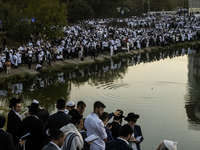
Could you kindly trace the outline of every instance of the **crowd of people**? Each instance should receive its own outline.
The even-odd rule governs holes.
[[[4,116],[0,115],[0,144],[2,150],[19,150],[22,148],[26,150],[123,150],[141,150],[140,145],[144,139],[141,128],[136,123],[140,116],[132,112],[131,112],[125,117],[122,110],[118,109],[114,112],[109,113],[104,111],[105,105],[99,101],[94,102],[93,111],[84,120],[83,117],[87,105],[82,101],[78,101],[77,105],[71,101],[66,104],[66,101],[62,98],[58,100],[56,105],[57,109],[56,113],[49,115],[48,111],[42,108],[37,100],[33,100],[30,106],[26,106],[30,109],[23,119],[20,114],[21,108],[20,99],[12,98],[9,105],[10,111],[7,118],[7,131],[4,130],[6,119]],[[177,142],[167,140],[163,140],[158,146],[157,150],[177,150]],[[122,125],[123,120],[127,121],[127,124]],[[113,122],[109,123],[108,122],[111,118],[113,118]]]
[[[0,144],[3,150],[25,149],[28,150],[89,150],[140,150],[140,144],[144,139],[141,128],[136,123],[140,116],[131,112],[125,117],[122,110],[118,110],[112,113],[104,112],[105,105],[99,101],[94,102],[93,112],[83,119],[83,115],[87,106],[83,101],[79,101],[76,106],[73,102],[67,102],[63,99],[59,99],[56,106],[58,110],[57,113],[50,115],[48,111],[40,107],[38,101],[34,100],[29,108],[28,114],[26,114],[26,118],[22,118],[20,114],[21,106],[20,99],[12,98],[9,105],[10,111],[7,118],[7,131],[4,130],[6,120],[4,116],[0,116]],[[16,68],[22,64],[27,64],[30,70],[32,62],[37,62],[40,69],[43,65],[43,61],[47,61],[50,66],[52,61],[76,58],[84,61],[84,57],[90,56],[92,58],[98,57],[98,53],[114,55],[121,52],[140,49],[153,46],[169,46],[181,42],[196,40],[200,40],[200,21],[193,16],[186,16],[178,16],[168,15],[158,16],[154,15],[143,17],[135,17],[120,19],[105,19],[89,20],[83,21],[82,26],[75,24],[66,28],[64,32],[65,36],[56,41],[50,41],[42,38],[38,40],[31,39],[27,45],[20,46],[19,48],[13,48],[9,50],[6,46],[6,38],[3,39],[3,48],[0,55],[0,70],[2,71],[5,66],[8,75],[11,73],[10,68],[12,65]],[[157,150],[177,150],[177,142],[165,140],[158,145]],[[195,52],[190,49],[184,49],[180,51],[181,55],[187,54]],[[141,62],[141,55],[132,58],[133,63]],[[155,59],[164,59],[167,54],[161,52]],[[128,123],[122,126],[122,120],[124,120]],[[146,54],[146,60],[150,59],[150,55]],[[111,63],[110,70],[116,66]],[[110,124],[107,122],[113,118]],[[106,67],[102,70],[106,72]]]
[[[7,42],[4,36],[3,43],[3,48],[0,48],[1,52],[0,57],[0,70],[2,70],[4,66],[6,71],[6,61],[9,60],[11,64],[16,68],[22,64],[28,64],[29,69],[31,69],[31,62],[37,62],[37,66],[36,69],[42,69],[44,60],[51,66],[51,60],[61,60],[74,58],[81,59],[83,62],[88,55],[92,58],[98,57],[98,53],[107,54],[112,56],[120,52],[126,52],[124,51],[135,50],[155,46],[169,46],[178,43],[187,41],[200,40],[200,20],[192,15],[185,14],[185,16],[172,15],[168,14],[169,15],[153,15],[141,17],[134,17],[119,19],[110,18],[108,19],[99,19],[87,20],[83,21],[82,25],[76,24],[69,26],[64,30],[64,37],[60,38],[57,40],[49,40],[45,38],[36,39],[35,40],[33,34],[31,39],[27,45],[22,45],[17,48],[13,47],[9,50],[6,46]],[[8,74],[11,72],[7,72]]]
[[[73,71],[74,72],[65,73],[67,72],[58,73],[54,75],[49,74],[51,75],[45,76],[37,75],[34,80],[29,80],[29,81],[28,85],[23,82],[11,83],[10,85],[9,83],[5,84],[1,84],[0,89],[0,96],[4,97],[9,95],[10,93],[18,95],[20,95],[27,91],[33,92],[38,90],[40,88],[46,88],[53,85],[60,86],[58,85],[63,84],[70,80],[74,80],[82,78],[88,78],[88,80],[90,76],[96,75],[100,75],[100,77],[106,76],[109,72],[110,71],[114,72],[118,72],[115,77],[126,68],[130,66],[137,65],[141,63],[147,63],[157,61],[168,58],[173,58],[179,56],[189,55],[199,53],[199,47],[195,46],[190,46],[192,47],[173,50],[167,50],[160,52],[154,52],[143,54],[141,54],[135,55],[129,58],[120,60],[112,60],[99,64],[95,64],[91,65],[86,68],[79,68]]]

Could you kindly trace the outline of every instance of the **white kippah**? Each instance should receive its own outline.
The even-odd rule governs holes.
[[[68,106],[70,107],[75,106],[74,102],[71,101],[67,103],[67,107]]]
[[[168,141],[170,140],[164,140],[164,143],[166,147],[170,150],[177,150],[177,146],[178,142]]]
[[[39,102],[38,101],[34,99],[32,103],[39,104]]]

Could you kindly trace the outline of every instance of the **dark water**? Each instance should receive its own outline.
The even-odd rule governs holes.
[[[98,64],[94,64],[86,68],[81,69],[77,68],[71,73],[67,72],[52,74],[40,75],[28,81],[18,82],[13,82],[0,85],[0,113],[6,115],[8,111],[9,99],[12,97],[17,97],[22,99],[23,112],[27,110],[26,106],[30,104],[33,99],[37,99],[43,107],[47,109],[52,113],[56,111],[55,106],[56,100],[62,97],[69,101],[77,102],[82,99],[87,105],[84,118],[92,111],[93,103],[98,100],[106,104],[105,111],[110,112],[119,109],[124,110],[124,116],[130,112],[134,112],[140,115],[137,123],[141,126],[143,132],[144,140],[141,144],[142,150],[155,149],[162,140],[166,139],[178,141],[178,149],[185,150],[199,150],[200,128],[200,94],[199,90],[200,84],[200,55],[198,46],[176,50],[170,50],[161,52],[138,55],[130,58],[125,58],[121,60],[113,60]]]

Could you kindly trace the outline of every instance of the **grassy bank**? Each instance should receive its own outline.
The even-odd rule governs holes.
[[[53,67],[49,66],[47,68],[43,68],[41,71],[41,73],[50,73],[55,72],[68,71],[72,71],[77,67],[82,68],[86,67],[90,65],[90,63],[86,62],[78,64],[76,64],[68,63],[67,65],[63,66],[60,65],[58,66]]]
[[[4,83],[10,81],[11,81],[26,80],[31,78],[32,76],[28,73],[25,72],[20,74],[15,74],[5,77],[0,78],[0,83]]]
[[[199,45],[200,43],[200,41],[193,41],[191,42],[186,42],[175,44],[170,46],[160,47],[150,47],[139,50],[130,50],[130,52],[120,53],[111,57],[109,55],[105,56],[104,54],[98,54],[102,57],[100,58],[92,59],[81,61],[79,60],[78,62],[77,60],[73,62],[73,60],[65,61],[64,61],[61,63],[55,64],[51,66],[46,66],[39,72],[42,74],[46,74],[60,72],[64,71],[71,72],[76,69],[78,68],[82,68],[87,67],[94,63],[100,63],[104,61],[108,61],[112,59],[115,60],[119,59],[128,58],[138,54],[139,53],[145,53],[158,52],[175,49],[186,48],[190,47],[194,45]],[[12,81],[24,80],[29,79],[33,76],[33,72],[27,73],[27,69],[26,72],[22,68],[21,71],[23,73],[16,73],[12,75],[8,76],[5,76],[5,75],[0,78],[0,83],[2,83]],[[37,75],[37,71],[33,70],[31,71],[35,71]]]

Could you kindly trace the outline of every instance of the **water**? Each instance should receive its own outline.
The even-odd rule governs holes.
[[[185,150],[199,150],[200,147],[198,143],[200,136],[200,96],[199,92],[200,72],[200,59],[199,48],[195,47],[189,49],[172,50],[162,52],[139,55],[131,58],[127,58],[120,60],[116,60],[105,62],[101,64],[95,64],[83,69],[77,69],[70,73],[66,72],[48,75],[40,75],[33,79],[28,81],[8,83],[1,85],[0,95],[0,113],[6,114],[8,111],[9,99],[14,96],[22,99],[23,112],[27,110],[26,106],[30,104],[33,99],[37,99],[44,108],[48,109],[52,113],[56,112],[55,106],[56,100],[62,97],[70,101],[77,102],[82,99],[87,105],[84,117],[91,113],[93,108],[93,103],[98,100],[107,105],[105,111],[111,112],[117,109],[123,109],[125,117],[130,111],[141,115],[137,123],[141,126],[144,138],[144,140],[141,144],[142,150],[152,149],[156,149],[158,145],[162,140],[166,139],[178,141],[178,149]],[[123,124],[127,122],[123,121]]]

